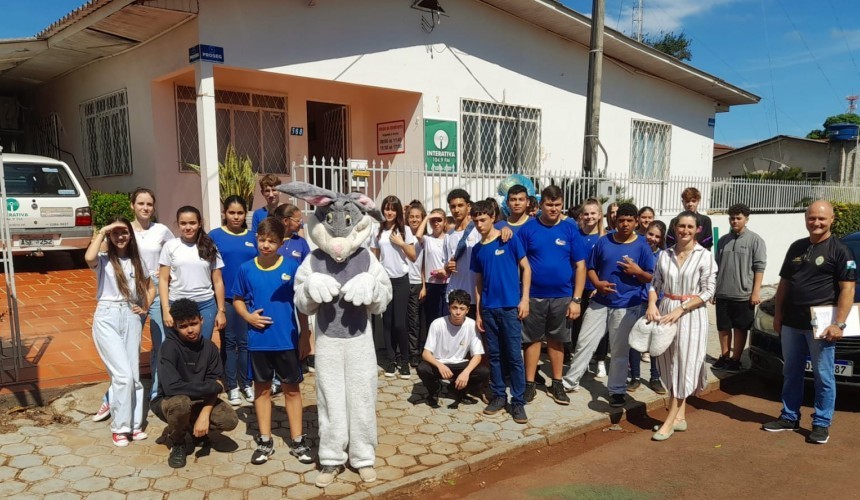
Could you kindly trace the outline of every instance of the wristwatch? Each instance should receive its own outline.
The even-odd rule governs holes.
[[[581,304],[582,300],[582,298],[580,297],[573,297],[572,296],[571,301],[576,304]]]
[[[843,322],[841,323],[834,323],[839,329],[844,331],[847,326],[847,324]]]

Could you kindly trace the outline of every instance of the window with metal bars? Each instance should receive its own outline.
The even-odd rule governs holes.
[[[640,180],[667,180],[670,169],[671,135],[671,125],[664,123],[646,121],[633,119],[631,129],[631,149],[630,174],[632,178]]]
[[[541,110],[527,107],[469,100],[463,99],[461,103],[461,114],[462,130],[461,134],[462,168],[464,173],[536,173],[539,169],[541,125]]]
[[[83,147],[89,174],[88,177],[96,177],[132,174],[132,166],[127,91],[123,89],[79,104],[83,133]]]
[[[240,158],[249,157],[256,172],[282,174],[287,173],[288,146],[287,125],[287,98],[283,96],[260,94],[241,91],[216,89],[216,128],[219,160],[224,160],[228,144],[232,144]],[[200,161],[196,109],[196,92],[193,87],[176,86],[177,122],[180,171],[190,172],[189,164],[199,165]]]

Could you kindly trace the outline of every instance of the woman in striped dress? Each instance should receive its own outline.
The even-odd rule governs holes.
[[[685,406],[686,398],[700,392],[705,386],[707,378],[705,363],[708,329],[709,325],[706,304],[714,294],[717,268],[713,255],[696,241],[697,219],[694,213],[686,211],[677,216],[675,228],[676,244],[662,252],[657,263],[649,296],[649,305],[646,315],[649,321],[658,321],[664,324],[678,323],[678,333],[669,348],[656,359],[662,378],[671,397],[668,417],[662,425],[655,427],[654,441],[665,441],[676,431],[686,431]],[[658,305],[658,296],[662,292],[663,296]]]

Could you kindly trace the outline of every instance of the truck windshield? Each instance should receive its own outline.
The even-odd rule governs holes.
[[[4,163],[7,195],[14,196],[57,197],[77,197],[79,194],[75,185],[72,181],[64,167],[60,165],[44,164],[10,163]]]

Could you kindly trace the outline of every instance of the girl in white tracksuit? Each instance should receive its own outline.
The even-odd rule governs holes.
[[[109,390],[112,420],[111,424],[112,440],[116,446],[127,446],[130,440],[144,440],[148,436],[142,431],[144,394],[139,374],[139,353],[143,323],[149,307],[155,296],[155,290],[148,270],[140,258],[131,223],[123,217],[115,217],[112,222],[98,231],[86,251],[85,258],[88,265],[97,274],[97,306],[93,320],[93,341],[112,381]],[[107,252],[103,253],[98,250],[107,238]]]

